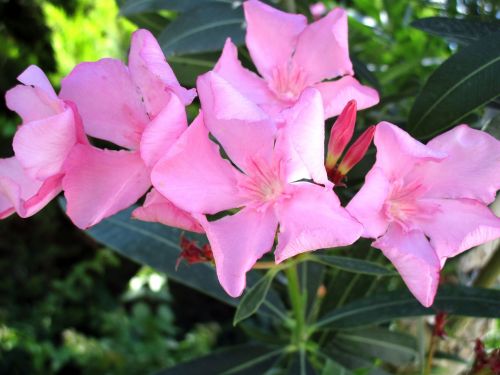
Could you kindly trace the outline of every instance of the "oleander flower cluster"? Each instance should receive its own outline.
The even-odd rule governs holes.
[[[357,111],[378,104],[378,92],[357,82],[348,53],[347,13],[338,7],[309,25],[303,15],[285,13],[257,0],[243,3],[247,27],[246,44],[258,74],[244,68],[238,59],[236,47],[229,38],[214,69],[197,78],[196,90],[181,87],[152,33],[140,29],[133,34],[127,65],[112,58],[78,64],[63,81],[58,95],[42,71],[31,65],[18,78],[19,84],[6,93],[7,106],[23,119],[13,139],[14,156],[0,160],[0,219],[15,213],[24,218],[35,214],[62,191],[67,202],[66,213],[75,225],[84,230],[144,199],[142,206],[132,211],[135,218],[207,234],[220,283],[229,295],[237,298],[245,288],[245,275],[260,258],[273,250],[276,264],[305,252],[354,244],[361,236],[374,239],[373,245],[391,261],[414,296],[425,306],[432,305],[445,260],[482,243],[500,237],[500,220],[488,208],[500,186],[500,142],[487,134],[461,124],[423,145],[398,126],[385,122],[369,127],[346,149],[353,137]],[[344,185],[346,175],[362,159],[373,140],[376,148],[376,161],[358,192],[344,208],[332,187]],[[189,126],[185,109],[198,97],[200,104],[199,113]],[[337,116],[329,140],[325,140],[325,120]]]

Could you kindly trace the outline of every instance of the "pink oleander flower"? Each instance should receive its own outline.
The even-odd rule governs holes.
[[[263,78],[244,68],[238,60],[237,49],[231,41],[227,40],[220,58],[214,69],[220,75],[240,91],[244,96],[257,104],[273,116],[294,104],[306,87],[316,87],[322,96],[326,118],[338,115],[349,100],[355,99],[360,109],[368,108],[378,103],[379,97],[374,89],[361,85],[353,76],[352,64],[349,58],[347,33],[347,16],[344,10],[337,8],[321,19],[309,25],[305,16],[300,14],[289,14],[278,10],[256,0],[251,0],[244,3],[245,16],[247,25],[246,44],[255,65]],[[338,77],[342,77],[334,81],[330,80]]]
[[[324,128],[321,96],[317,90],[309,89],[304,92],[295,106],[283,113],[285,124],[275,124],[263,110],[244,97],[225,80],[212,71],[199,78],[197,86],[203,111],[164,158],[153,168],[152,179],[155,188],[180,208],[192,213],[199,221],[207,234],[214,256],[218,278],[224,289],[233,297],[239,296],[245,288],[245,275],[260,257],[271,250],[278,229],[278,242],[274,257],[278,263],[300,253],[317,249],[351,244],[358,238],[362,230],[361,225],[349,215],[329,186],[325,187],[302,180],[306,179],[327,182],[324,166]],[[204,216],[233,209],[238,211],[212,222]],[[217,140],[231,161],[222,158],[218,145],[210,140],[209,131]]]
[[[70,152],[76,144],[86,144],[86,140],[78,113],[73,104],[59,99],[46,76],[37,66],[31,65],[17,78],[22,84],[13,88],[6,93],[6,102],[8,108],[18,113],[22,120],[22,124],[18,129],[13,140],[14,157],[0,159],[0,219],[5,218],[15,212],[23,218],[33,215],[43,208],[49,201],[61,192],[61,182],[64,175],[63,167]]]
[[[495,199],[496,193],[500,186],[500,142],[486,133],[461,125],[433,139],[425,146],[396,126],[383,121],[376,128],[374,142],[377,148],[376,163],[366,177],[365,184],[347,206],[347,210],[364,225],[364,237],[377,238],[372,246],[381,250],[394,265],[413,294],[425,306],[432,305],[438,285],[441,270],[447,258],[455,256],[470,248],[500,237],[500,220],[486,206]]]
[[[110,58],[78,64],[62,82],[61,98],[73,101],[77,106],[82,118],[85,131],[89,136],[112,143],[124,150],[113,150],[101,149],[88,144],[76,146],[71,152],[65,165],[66,171],[62,184],[67,200],[67,213],[78,227],[87,228],[133,204],[151,188],[150,171],[155,164],[187,128],[187,120],[184,106],[189,104],[195,96],[195,90],[187,90],[181,87],[152,34],[146,30],[137,30],[132,37],[128,67],[118,60]],[[147,197],[145,206],[135,211],[135,217],[148,221],[156,221],[190,230],[201,231],[201,228],[191,216],[174,206],[153,189]]]
[[[327,8],[323,2],[320,1],[310,5],[309,8],[310,11],[312,16],[313,16],[314,20],[317,20],[327,13]]]

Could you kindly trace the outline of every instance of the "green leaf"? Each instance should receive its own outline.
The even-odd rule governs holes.
[[[333,360],[349,370],[353,370],[354,374],[373,375],[391,375],[383,370],[374,366],[374,361],[362,358],[359,354],[364,352],[353,354],[345,351],[334,343],[323,350],[323,355]]]
[[[431,315],[441,312],[456,315],[476,317],[495,318],[500,317],[500,290],[475,288],[460,286],[443,286],[439,291],[431,308],[425,308],[406,290],[395,291],[358,300],[335,310],[328,314],[318,321],[317,327],[331,329],[345,329],[370,325],[388,321],[398,318]]]
[[[213,2],[227,3],[231,4],[236,2],[233,0],[127,0],[120,9],[120,13],[126,16],[148,12],[154,12],[160,10],[170,10],[184,12],[203,4]]]
[[[311,260],[324,264],[328,266],[334,267],[350,272],[366,274],[370,275],[385,276],[394,275],[395,273],[383,266],[376,263],[365,260],[354,258],[341,256],[327,255],[318,255],[314,254]]]
[[[205,54],[200,54],[177,56],[173,56],[168,59],[168,62],[174,71],[178,80],[183,86],[190,87],[196,87],[196,80],[198,76],[205,73],[213,68],[217,60],[218,56],[213,53],[207,53]]]
[[[389,331],[385,329],[376,327],[372,327],[354,331],[340,332],[334,337],[337,345],[352,353],[363,353],[363,356],[380,359],[396,366],[407,364],[415,359],[418,354],[416,339],[410,335],[398,332]]]
[[[500,95],[500,36],[500,32],[496,32],[462,49],[446,61],[433,72],[415,101],[409,117],[409,129],[416,137],[425,138],[431,136],[457,124],[461,119],[488,102]]]
[[[148,265],[153,268],[166,274],[169,278],[192,288],[230,305],[237,306],[239,300],[230,297],[222,288],[218,282],[214,268],[211,264],[205,263],[196,264],[189,266],[182,265],[176,270],[175,265],[180,252],[179,240],[182,230],[154,223],[150,223],[131,219],[131,212],[137,207],[132,207],[102,221],[85,232],[94,239],[121,254],[139,263]],[[276,293],[268,293],[268,299],[274,310],[283,311],[283,304]],[[247,274],[247,285],[251,287],[261,279],[261,273],[252,271]],[[199,241],[200,245],[205,241],[204,236],[192,234],[191,237]]]
[[[333,375],[331,374],[340,375],[352,375],[352,372],[351,372],[344,367],[338,363],[330,359],[329,358],[326,362],[322,372],[322,375]]]
[[[224,3],[208,3],[200,6],[180,15],[163,30],[158,39],[161,46],[167,56],[195,53],[214,51],[221,50],[226,39],[230,37],[234,43],[238,45],[244,41],[243,12],[241,6],[235,7],[233,5]]]
[[[226,375],[261,374],[271,368],[281,354],[282,349],[273,350],[269,347],[255,344],[246,344],[221,350],[213,354],[208,355],[190,362],[179,365],[156,373],[156,375],[197,375],[204,374],[209,375],[213,374],[222,375]]]
[[[270,270],[269,272],[250,288],[246,291],[238,306],[234,317],[233,324],[235,325],[254,314],[259,308],[265,300],[273,279],[276,274],[275,270]]]
[[[458,19],[442,17],[430,17],[416,20],[410,24],[414,27],[431,34],[449,39],[449,40],[463,44],[470,44],[481,38],[493,33],[500,31],[500,22],[497,21],[487,22],[477,20],[465,19]]]

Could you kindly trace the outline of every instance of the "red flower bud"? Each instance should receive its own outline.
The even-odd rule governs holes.
[[[338,168],[339,173],[344,176],[357,164],[360,162],[365,155],[372,141],[374,134],[375,130],[375,126],[373,125],[366,129],[363,133],[354,143],[349,149],[339,165]]]
[[[357,104],[355,100],[352,100],[347,103],[342,112],[338,117],[331,129],[326,160],[326,166],[327,170],[332,170],[337,163],[346,147],[352,138],[354,131],[356,119]]]

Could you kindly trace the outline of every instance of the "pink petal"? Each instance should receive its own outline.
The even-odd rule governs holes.
[[[73,101],[77,106],[87,134],[91,136],[112,142],[123,147],[135,149],[138,145],[144,128],[149,121],[139,92],[131,78],[127,67],[120,60],[110,59],[103,59],[98,61],[78,64],[73,70],[62,82],[60,95],[62,99]]]
[[[35,121],[56,115],[64,110],[63,102],[57,98],[55,99],[39,88],[28,86],[18,85],[6,92],[6,104],[9,109],[18,113],[24,123]]]
[[[364,228],[342,208],[338,199],[333,191],[310,183],[296,183],[290,185],[293,189],[290,198],[279,203],[277,210],[280,226],[278,238],[278,243],[275,253],[275,258],[277,263],[301,253],[319,249],[350,245],[358,239]]]
[[[387,229],[389,223],[384,213],[384,204],[390,191],[390,184],[387,178],[381,169],[374,166],[366,176],[364,184],[356,195],[352,199],[346,207],[347,211],[364,226],[363,237],[369,237],[376,238],[384,234]]]
[[[18,81],[28,86],[32,86],[40,89],[53,99],[57,99],[57,96],[50,82],[45,74],[38,66],[34,65],[30,65],[23,73],[17,77]]]
[[[242,202],[237,186],[236,169],[220,156],[219,147],[208,138],[208,131],[203,123],[202,117],[200,114],[172,147],[166,157],[162,158],[153,169],[151,175],[153,185],[166,198],[182,209],[194,213],[214,214],[224,210],[241,206]]]
[[[244,209],[234,215],[225,217],[219,220],[208,222],[203,215],[196,215],[205,230],[213,252],[219,281],[226,292],[233,297],[239,297],[247,285],[245,275],[263,255],[272,249],[277,226],[277,220],[271,209],[260,212],[250,209]]]
[[[423,233],[419,231],[415,231],[405,232],[398,224],[392,224],[385,235],[373,243],[372,246],[381,250],[387,258],[391,261],[398,271],[411,292],[419,301],[423,306],[428,307],[432,305],[438,287],[440,266],[439,261],[434,251]]]
[[[141,156],[147,166],[152,168],[157,161],[167,153],[170,148],[174,143],[187,128],[187,121],[185,108],[178,98],[174,95],[160,112],[146,127],[141,138],[140,149]]]
[[[294,63],[302,68],[307,74],[307,83],[309,85],[340,76],[354,74],[349,56],[348,43],[348,35],[347,14],[342,8],[336,8],[323,18],[307,26],[298,38],[296,49],[293,58]]]
[[[375,166],[379,167],[390,180],[403,178],[417,164],[426,161],[433,161],[438,162],[447,157],[446,153],[438,151],[426,146],[413,138],[406,132],[400,128],[388,122],[382,122],[377,125],[374,138],[374,142],[377,148],[377,153]]]
[[[40,210],[61,191],[61,175],[54,176],[44,182],[33,179],[27,175],[21,165],[15,157],[4,159],[0,159],[0,220],[15,212],[23,218],[31,216]]]
[[[467,199],[425,199],[426,202],[438,207],[438,208],[428,220],[421,220],[419,224],[423,231],[430,239],[431,243],[442,263],[448,258],[455,256],[471,248],[495,239],[500,238],[500,218],[496,217],[487,206],[475,200]]]
[[[286,110],[283,114],[286,124],[282,130],[281,145],[277,145],[277,148],[282,147],[282,151],[287,155],[288,181],[297,181],[301,179],[312,179],[316,182],[322,184],[326,184],[328,180],[324,163],[324,119],[322,102],[320,93],[316,90],[311,88],[304,91],[299,100],[291,109]]]
[[[137,152],[101,150],[88,145],[76,145],[70,154],[65,165],[66,174],[63,180],[63,187],[67,201],[67,213],[75,225],[82,229],[95,225],[103,219],[112,215],[128,207],[137,201],[151,186],[148,171]]]
[[[207,127],[221,145],[231,160],[243,170],[252,158],[257,155],[269,160],[272,153],[276,129],[274,124],[266,113],[253,103],[244,97],[231,85],[216,73],[210,72],[198,77],[197,86],[203,110],[204,121]]]
[[[247,24],[246,43],[252,59],[260,73],[268,80],[272,75],[272,71],[274,67],[287,65],[295,48],[299,34],[303,31],[307,24],[307,20],[304,15],[296,14],[289,14],[276,9],[259,1],[251,0],[244,3],[245,18]]]
[[[187,212],[180,209],[161,195],[157,190],[153,189],[146,195],[145,204],[132,212],[132,217],[142,221],[153,222],[157,222],[166,225],[194,232],[203,233],[205,232],[198,222],[192,215]]]
[[[494,201],[497,192],[500,188],[500,141],[482,131],[472,129],[465,125],[460,125],[436,137],[427,144],[428,147],[439,152],[447,153],[448,157],[439,163],[427,163],[420,168],[425,178],[424,182],[428,187],[427,197],[440,198],[468,198],[477,199],[485,203],[490,203]]]
[[[244,96],[260,106],[268,106],[271,102],[275,101],[275,97],[268,88],[266,82],[256,74],[249,70],[243,67],[238,59],[238,52],[236,46],[232,43],[230,37],[226,41],[222,54],[213,70],[215,72],[228,82],[239,92]]]
[[[172,91],[180,99],[183,105],[189,105],[196,95],[195,89],[189,90],[181,87],[171,68],[168,64],[162,51],[154,36],[148,30],[140,29],[133,33],[131,43],[129,58],[130,73],[134,82],[140,89],[148,113],[153,119],[165,107],[170,99]]]
[[[351,100],[356,100],[358,110],[366,109],[375,105],[379,102],[379,96],[377,91],[367,86],[362,85],[354,78],[350,76],[346,76],[334,81],[322,82],[315,85],[316,88],[321,92],[325,109],[325,118],[328,118],[336,116],[340,114],[347,103]]]
[[[42,180],[59,173],[69,153],[77,140],[73,111],[68,107],[64,112],[44,119],[27,123],[20,127],[16,133],[13,142],[13,147],[17,159],[25,169],[27,174],[35,179]]]

